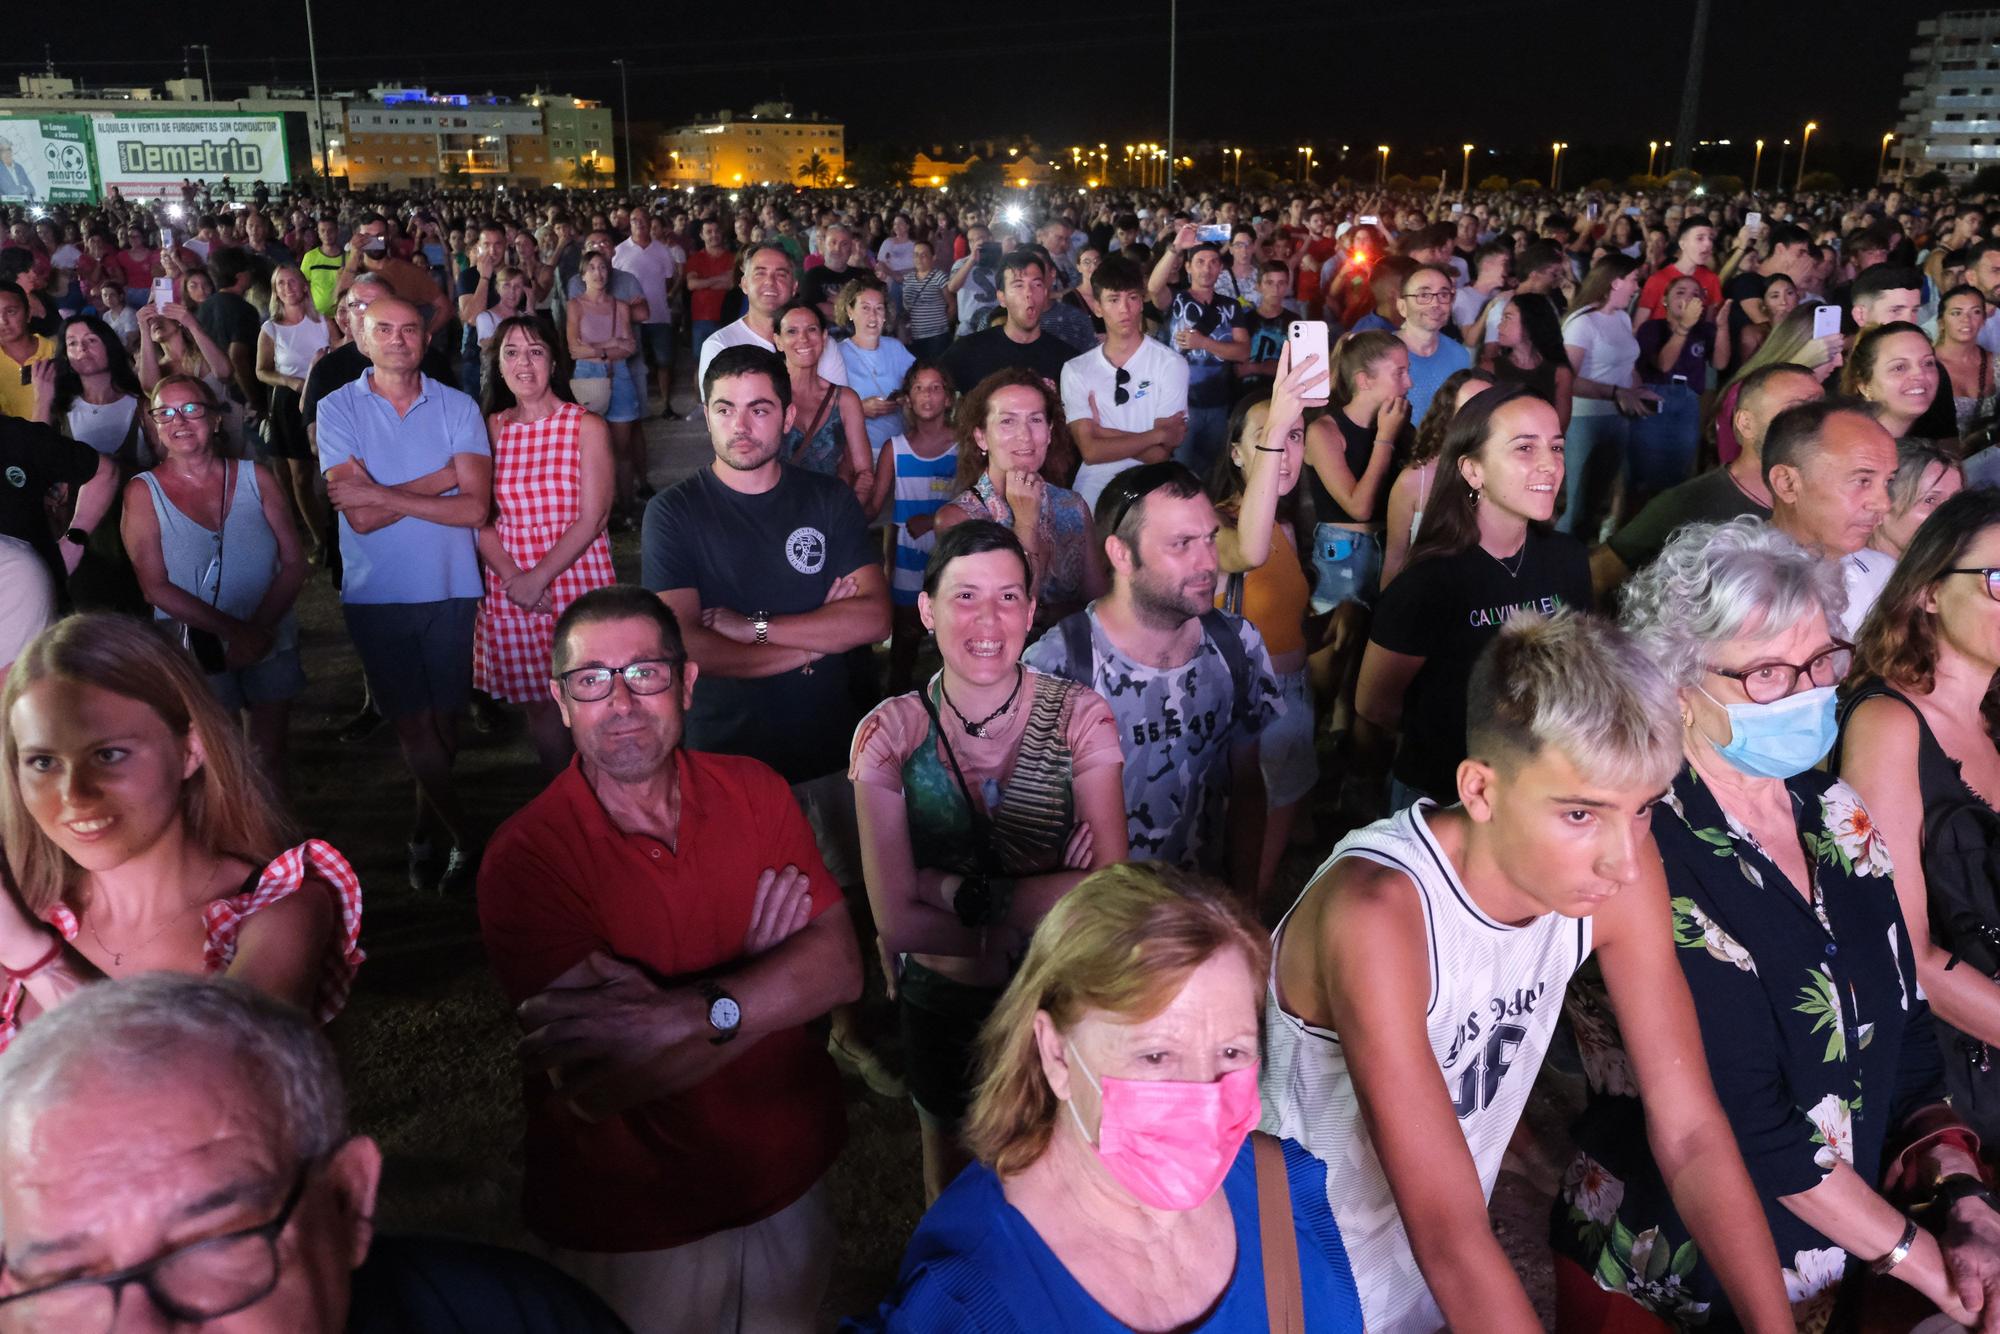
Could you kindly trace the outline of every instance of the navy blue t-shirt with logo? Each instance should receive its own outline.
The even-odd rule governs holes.
[[[1472,667],[1478,655],[1512,616],[1524,611],[1550,615],[1567,608],[1587,613],[1594,606],[1587,553],[1582,543],[1565,534],[1533,527],[1523,548],[1503,562],[1476,544],[1457,555],[1428,557],[1411,564],[1383,592],[1374,613],[1369,639],[1382,648],[1424,660],[1407,690],[1402,716],[1403,739],[1391,772],[1402,782],[1446,805],[1456,800],[1456,771],[1466,754],[1467,692]]]
[[[748,616],[800,614],[821,608],[834,581],[878,562],[861,508],[846,482],[786,465],[777,486],[762,494],[742,494],[722,484],[708,467],[653,498],[645,511],[642,540],[642,582],[651,592],[694,588],[703,608],[724,607]],[[833,653],[810,667],[760,679],[733,679],[702,673],[686,721],[685,743],[690,749],[749,756],[770,765],[794,784],[844,770],[859,714],[851,697],[845,657]]]

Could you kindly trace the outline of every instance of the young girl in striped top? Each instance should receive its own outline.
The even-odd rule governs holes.
[[[892,497],[894,537],[889,566],[894,618],[889,693],[902,694],[910,689],[917,647],[924,634],[916,606],[933,540],[933,514],[954,495],[957,449],[949,418],[955,395],[948,374],[932,361],[919,359],[905,373],[901,393],[908,430],[883,442],[876,462],[874,508],[879,513]]]

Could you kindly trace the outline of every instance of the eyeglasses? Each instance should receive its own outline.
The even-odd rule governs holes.
[[[1171,483],[1179,483],[1193,491],[1201,490],[1199,479],[1185,465],[1175,461],[1163,461],[1128,469],[1115,475],[1101,493],[1096,513],[1098,533],[1102,536],[1115,534],[1132,508],[1154,491]]]
[[[1130,393],[1126,386],[1130,383],[1131,375],[1128,369],[1120,367],[1114,369],[1114,406],[1122,406],[1130,399]]]
[[[1420,305],[1448,304],[1453,298],[1453,289],[1446,288],[1439,290],[1426,290],[1406,292],[1401,295]]]
[[[1945,570],[1944,574],[1975,574],[1983,576],[1987,595],[1996,601],[2000,601],[2000,568],[1959,567]]]
[[[595,666],[579,668],[558,674],[555,678],[570,699],[579,702],[596,702],[607,698],[612,694],[615,679],[622,678],[633,695],[653,695],[665,692],[673,683],[675,669],[684,659],[639,660],[618,668]]]
[[[1832,645],[1802,665],[1777,662],[1759,663],[1738,671],[1711,666],[1710,671],[1717,675],[1738,680],[1752,703],[1771,704],[1788,697],[1794,692],[1801,675],[1807,677],[1815,687],[1834,686],[1846,677],[1853,660],[1853,645],[1836,639]]]
[[[208,414],[209,408],[205,403],[198,401],[191,401],[177,405],[164,405],[151,408],[148,414],[156,423],[165,424],[172,422],[177,416],[190,420],[200,420]]]
[[[302,1199],[311,1171],[326,1159],[317,1157],[302,1164],[278,1214],[267,1223],[195,1242],[109,1274],[76,1277],[0,1298],[0,1334],[89,1334],[113,1329],[126,1288],[137,1283],[157,1310],[177,1322],[196,1323],[228,1316],[260,1302],[276,1288],[280,1274],[277,1242]]]

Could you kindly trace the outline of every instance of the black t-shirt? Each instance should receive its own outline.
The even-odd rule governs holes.
[[[945,353],[941,363],[962,396],[995,371],[1011,367],[1024,367],[1059,385],[1062,365],[1080,354],[1068,343],[1044,331],[1031,343],[1018,343],[1010,339],[1003,324],[957,339]]]
[[[1267,317],[1254,306],[1240,310],[1233,327],[1248,330],[1250,347],[1248,361],[1252,363],[1275,362],[1284,345],[1289,327],[1298,317],[1282,308],[1276,316]],[[1273,382],[1270,376],[1242,376],[1238,381],[1238,397],[1270,387]]]
[[[347,1334],[627,1334],[628,1327],[589,1289],[540,1258],[525,1253],[458,1240],[376,1235],[365,1261],[353,1272]]]
[[[1331,421],[1337,426],[1342,440],[1344,461],[1353,477],[1358,480],[1364,473],[1372,456],[1376,432],[1374,423],[1357,424],[1340,408],[1328,408],[1322,419]],[[1386,505],[1387,487],[1378,490],[1376,512],[1359,516],[1349,515],[1326,487],[1315,469],[1308,467],[1305,473],[1313,503],[1315,521],[1323,523],[1373,522],[1380,518],[1382,508]]]
[[[1509,618],[1522,611],[1551,614],[1565,607],[1585,611],[1592,609],[1592,590],[1585,547],[1572,536],[1532,528],[1523,549],[1504,564],[1477,544],[1456,556],[1431,556],[1408,566],[1384,591],[1374,613],[1371,641],[1385,649],[1425,660],[1408,688],[1402,715],[1402,742],[1392,768],[1396,779],[1447,804],[1456,800],[1456,768],[1466,755],[1467,689],[1474,660]]]
[[[798,296],[815,305],[833,301],[847,282],[859,277],[867,275],[868,271],[851,264],[837,271],[823,264],[803,270],[799,285]]]
[[[197,319],[202,328],[219,347],[226,351],[234,345],[243,344],[254,350],[258,344],[262,321],[248,301],[234,292],[217,291],[204,301],[197,312]]]
[[[1636,516],[1613,534],[1607,545],[1629,569],[1637,571],[1654,561],[1674,532],[1690,523],[1720,523],[1747,515],[1769,518],[1772,510],[1757,504],[1733,481],[1725,468],[1717,467],[1700,474],[1655,496]]]
[[[64,437],[51,426],[0,413],[0,535],[23,541],[35,549],[58,575],[62,572],[43,502],[47,492],[59,483],[79,487],[94,476],[101,456],[89,446]]]
[[[317,403],[325,396],[360,378],[371,364],[355,343],[347,343],[326,353],[316,361],[309,372],[301,399],[302,424],[315,424]],[[422,374],[449,386],[457,387],[458,379],[455,369],[434,344],[426,347],[419,369]]]
[[[470,265],[459,273],[456,288],[459,297],[469,296],[476,290],[481,276],[476,266]],[[469,321],[461,321],[462,328],[460,346],[463,355],[477,356],[478,346],[475,324]],[[484,309],[489,311],[499,303],[500,295],[497,268],[493,279],[489,280]],[[457,379],[447,379],[445,383],[456,385]],[[454,315],[458,307],[454,302]]]
[[[852,489],[838,479],[785,466],[776,488],[751,496],[727,488],[707,467],[652,499],[645,512],[642,539],[642,583],[651,591],[694,588],[702,606],[773,615],[806,613],[821,607],[834,580],[880,561]],[[830,653],[803,669],[754,680],[701,674],[686,722],[686,744],[692,749],[749,756],[772,766],[794,784],[844,770],[858,713],[850,697],[846,659]]]

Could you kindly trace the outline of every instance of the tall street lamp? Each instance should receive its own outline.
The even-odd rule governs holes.
[[[627,79],[627,61],[619,57],[612,62],[619,67],[621,86],[621,113],[624,123],[624,148],[625,184],[628,191],[632,189],[633,177],[633,165],[631,141],[631,126],[629,112],[629,95]]]
[[[1795,191],[1802,189],[1803,178],[1805,171],[1806,159],[1812,133],[1817,129],[1816,121],[1808,121],[1805,126],[1800,148],[1800,155],[1798,167],[1798,173],[1794,187]]]
[[[1879,184],[1886,175],[1886,156],[1888,148],[1894,137],[1894,131],[1883,133],[1881,141],[1881,147],[1878,156],[1878,164],[1875,181]]]
[[[315,123],[320,145],[322,183],[330,189],[330,169],[328,155],[328,139],[322,106],[316,55],[316,44],[313,26],[311,0],[305,0],[306,21],[315,113]]]
[[[1755,153],[1753,159],[1753,170],[1750,185],[1750,191],[1753,195],[1757,188],[1757,184],[1761,166],[1761,158],[1765,145],[1765,140],[1760,138],[1755,141]]]
[[[1379,155],[1377,189],[1386,187],[1386,166],[1391,148],[1387,145],[1378,145],[1378,150]]]
[[[1473,144],[1467,143],[1462,145],[1463,154],[1462,169],[1461,194],[1469,194],[1469,181],[1470,155],[1474,148]]]
[[[1296,150],[1304,160],[1302,176],[1308,186],[1311,181],[1311,171],[1312,151],[1309,145],[1300,147]]]
[[[1552,164],[1550,184],[1551,193],[1559,189],[1560,179],[1560,159],[1563,150],[1567,147],[1566,143],[1558,141],[1552,144]]]
[[[1649,140],[1649,153],[1646,171],[1648,177],[1653,176],[1656,157],[1660,145],[1657,140]]]

